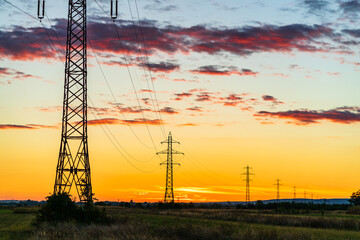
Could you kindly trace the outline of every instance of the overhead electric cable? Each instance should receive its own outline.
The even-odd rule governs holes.
[[[107,133],[106,132],[102,126],[102,123],[100,123],[100,125],[102,129],[110,141],[117,150],[124,158],[126,161],[136,169],[144,173],[150,173],[152,172],[156,169],[157,165],[153,170],[149,171],[143,170],[134,165],[132,162],[127,159],[127,158],[118,148]],[[60,61],[64,64],[65,64],[61,59],[57,49],[56,48],[52,40],[43,23],[40,21],[41,24],[46,33],[46,34],[49,39],[52,46],[57,53],[58,56]],[[11,3],[5,0],[4,1],[20,11],[25,14],[29,16],[37,21],[39,21],[40,20],[35,17],[34,17],[30,14]],[[91,108],[90,109],[95,119],[98,120]],[[95,106],[94,105],[90,97],[88,95],[89,100],[93,106]],[[96,107],[94,107],[95,111],[97,111]],[[60,43],[59,37],[58,40]],[[119,143],[118,144],[122,147]],[[112,134],[110,131],[109,132]],[[123,149],[126,151],[124,148]]]
[[[155,95],[155,89],[151,90],[150,83],[149,85],[148,75],[146,72],[146,66],[148,70],[150,77],[150,81],[153,81],[151,74],[151,70],[149,66],[149,64],[146,58],[145,43],[144,46],[144,53],[143,55],[142,49],[142,45],[139,39],[138,34],[136,28],[136,24],[135,24],[133,15],[131,7],[130,1],[128,0],[128,5],[131,17],[131,20],[134,31],[135,36],[138,47],[138,52],[140,56],[141,62],[142,60],[141,66],[144,72],[145,77],[149,91],[150,98],[157,118],[162,120],[161,113],[160,108],[159,110],[157,99],[156,101],[157,105],[156,106],[152,95],[152,91]],[[164,127],[162,123],[159,125],[164,136],[165,137],[167,136],[166,135]],[[144,39],[143,37],[143,41],[144,43]]]

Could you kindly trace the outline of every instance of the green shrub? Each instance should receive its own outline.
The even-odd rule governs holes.
[[[71,199],[69,194],[65,193],[58,193],[47,197],[47,201],[40,209],[36,216],[34,224],[37,225],[44,222],[52,223],[65,222],[73,222],[89,224],[94,223],[111,223],[110,219],[107,215],[104,208],[101,210],[93,205],[91,201],[87,202],[81,206],[77,206],[75,202]]]

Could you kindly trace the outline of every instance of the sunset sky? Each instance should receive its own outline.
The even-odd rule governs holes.
[[[137,0],[139,20],[135,0],[119,1],[119,17],[116,21],[120,36],[119,41],[114,25],[109,16],[110,0],[88,0],[88,82],[89,108],[88,121],[89,149],[93,190],[98,200],[143,201],[155,202],[163,199],[166,167],[158,165],[166,158],[155,154],[167,147],[159,143],[165,140],[169,131],[180,144],[173,147],[186,155],[174,157],[182,165],[174,167],[174,195],[181,201],[245,201],[244,166],[252,166],[251,200],[276,198],[275,179],[281,179],[280,198],[292,198],[294,185],[297,189],[297,197],[328,198],[345,198],[360,188],[360,142],[360,79],[359,47],[360,43],[360,0],[354,0],[196,0]],[[46,0],[46,16],[41,23],[32,17],[37,15],[37,0],[7,0],[31,16],[0,0],[0,199],[28,199],[43,200],[53,189],[58,154],[60,145],[67,15],[67,1]],[[151,77],[144,63],[142,36],[145,43]]]

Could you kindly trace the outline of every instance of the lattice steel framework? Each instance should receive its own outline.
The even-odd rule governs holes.
[[[250,202],[250,181],[253,181],[250,179],[250,175],[254,175],[254,174],[250,172],[252,168],[248,166],[244,168],[246,170],[244,174],[243,172],[242,175],[245,175],[245,180],[243,181],[246,181],[246,203],[249,204]]]
[[[274,180],[277,182],[273,185],[276,185],[277,189],[277,201],[281,200],[280,199],[280,185],[283,185],[281,184],[280,183],[281,180],[279,179]]]
[[[167,140],[161,142],[161,144],[167,143],[167,149],[157,153],[158,154],[167,154],[167,158],[166,162],[163,162],[159,164],[161,165],[165,165],[166,163],[166,186],[164,199],[164,203],[174,203],[173,181],[173,165],[181,165],[178,163],[173,162],[173,154],[180,154],[184,155],[184,153],[174,150],[172,144],[175,143],[180,144],[179,142],[172,139],[172,135],[169,131],[169,135]]]
[[[61,142],[54,188],[54,193],[58,193],[65,192],[69,193],[74,182],[80,201],[92,201],[92,190],[88,147],[87,124],[87,57],[86,6],[86,0],[69,0],[66,52],[65,75],[63,110]]]

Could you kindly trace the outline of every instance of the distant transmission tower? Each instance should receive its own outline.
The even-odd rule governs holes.
[[[274,185],[278,186],[277,187],[277,199],[278,203],[280,199],[280,185],[283,185],[281,184],[280,183],[281,180],[280,179],[276,179],[276,183]]]
[[[161,165],[165,165],[166,163],[166,186],[164,199],[164,203],[174,203],[173,181],[173,165],[181,165],[178,163],[173,162],[173,154],[183,154],[184,156],[184,153],[174,150],[172,144],[175,143],[180,144],[180,143],[172,139],[172,135],[169,131],[169,135],[167,140],[161,142],[161,144],[167,143],[167,149],[157,153],[155,154],[167,154],[167,158],[166,162],[163,162],[159,164]]]
[[[294,195],[293,202],[297,201],[296,200],[296,186],[294,186]]]
[[[69,0],[68,11],[67,36],[66,49],[65,75],[62,126],[61,141],[54,188],[54,193],[69,193],[74,182],[80,201],[92,201],[92,190],[88,146],[87,123],[87,55],[86,8],[86,0]],[[39,0],[38,13],[40,20],[44,15],[44,10],[40,11],[41,4],[43,8],[45,6],[44,0],[42,0],[42,5]]]
[[[249,204],[250,202],[250,181],[253,181],[250,179],[250,175],[255,175],[252,173],[250,173],[250,171],[252,168],[247,165],[244,169],[245,169],[245,173],[242,173],[242,175],[245,175],[245,180],[243,181],[246,181],[246,203]]]

